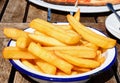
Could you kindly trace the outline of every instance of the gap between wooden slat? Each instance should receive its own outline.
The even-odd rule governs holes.
[[[9,0],[9,2],[3,16],[1,20],[1,22],[8,23],[19,23],[23,22],[24,12],[25,14],[25,8],[27,3],[26,0]]]

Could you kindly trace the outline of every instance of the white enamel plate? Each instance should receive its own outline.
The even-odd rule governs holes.
[[[115,15],[115,14],[112,13],[112,14],[108,16],[105,22],[106,28],[111,34],[119,39],[120,39],[120,23]],[[120,15],[120,11],[116,12]]]
[[[50,82],[50,81],[53,82],[70,82],[68,83],[72,82],[76,82],[77,80],[77,83],[78,83],[79,80],[81,82],[86,81],[89,79],[90,79],[90,77],[96,74],[104,71],[109,69],[114,63],[116,61],[117,55],[117,50],[114,46],[113,48],[106,50],[107,51],[102,54],[102,55],[106,57],[106,59],[104,63],[99,67],[88,72],[82,73],[77,75],[67,76],[62,76],[50,75],[41,73],[31,69],[23,64],[20,60],[13,60],[11,59],[10,61],[11,63],[16,69],[32,78],[37,80],[38,81],[44,80],[47,81],[49,82],[46,83]],[[16,41],[11,40],[10,42],[9,40],[8,46],[14,46],[16,45]],[[90,29],[99,34],[104,35],[103,33],[95,29],[87,27]],[[27,31],[32,33],[34,30],[30,28],[29,28],[24,31]],[[45,83],[47,82],[43,82]]]

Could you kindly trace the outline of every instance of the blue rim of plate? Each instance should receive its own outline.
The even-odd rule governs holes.
[[[117,58],[117,50],[116,46],[114,47],[115,51],[115,55],[111,63],[103,69],[99,70],[99,72],[96,72],[90,75],[83,76],[79,77],[67,78],[61,78],[49,77],[41,76],[28,71],[22,68],[18,65],[16,64],[14,60],[10,59],[9,60],[12,65],[19,71],[22,73],[35,78],[48,81],[55,82],[68,82],[81,81],[89,79],[90,77],[98,74],[101,72],[103,72],[109,69],[115,62]],[[12,39],[9,41],[7,46],[9,46],[12,40]],[[97,31],[102,32],[100,30]],[[103,31],[102,33],[104,34]],[[91,27],[90,26],[90,28],[91,28]],[[96,30],[97,30],[97,29],[96,28]]]

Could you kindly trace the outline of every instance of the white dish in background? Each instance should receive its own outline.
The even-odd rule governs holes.
[[[99,67],[92,70],[88,72],[82,73],[77,75],[69,76],[59,76],[44,74],[33,70],[23,64],[22,64],[20,60],[13,60],[11,59],[10,61],[13,66],[19,71],[22,73],[26,74],[27,75],[33,79],[39,82],[46,83],[54,83],[52,82],[57,83],[57,82],[62,83],[68,82],[71,83],[84,83],[88,80],[89,80],[91,76],[96,75],[96,74],[104,71],[109,69],[114,63],[116,61],[117,55],[117,50],[114,46],[113,48],[106,50],[107,51],[102,54],[102,55],[106,57],[106,59],[104,63]],[[15,46],[16,44],[16,42],[12,40],[10,42],[9,40],[8,46]],[[97,33],[105,36],[103,33],[95,29],[87,27]],[[35,29],[29,28],[24,31],[31,32],[31,34],[34,30]]]
[[[58,5],[53,4],[45,2],[42,0],[28,0],[31,2],[37,5],[44,7],[53,9],[63,11],[72,12],[76,12],[79,7],[80,9],[82,14],[83,13],[97,13],[106,12],[110,11],[107,6],[78,6],[78,7],[72,6]],[[114,9],[116,10],[120,9],[120,4],[116,5],[114,5]]]
[[[120,39],[120,23],[118,19],[117,18],[113,12],[112,14],[108,16],[105,22],[106,29],[114,36],[119,39]],[[120,15],[120,11],[116,12]]]

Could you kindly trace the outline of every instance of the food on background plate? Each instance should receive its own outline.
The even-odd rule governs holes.
[[[68,15],[67,16],[68,21],[68,25],[65,25],[63,29],[63,25],[60,25],[58,26],[54,24],[38,18],[31,21],[29,27],[30,27],[35,31],[29,33],[22,30],[17,29],[13,28],[4,28],[4,35],[9,38],[13,39],[16,43],[16,45],[14,46],[9,46],[4,48],[2,52],[3,56],[3,58],[9,59],[20,60],[21,62],[22,63],[28,67],[36,71],[43,73],[55,75],[74,75],[90,71],[100,66],[105,61],[105,57],[101,55],[106,50],[115,46],[116,42],[116,40],[101,35],[91,30],[78,21],[80,20],[80,18],[80,10],[78,9],[74,16]],[[13,31],[17,31],[18,32],[13,32]],[[97,42],[97,43],[94,42],[98,41]],[[67,29],[64,28],[66,27]],[[85,33],[87,34],[82,34]],[[101,44],[102,42],[102,46]]]
[[[120,0],[42,0],[49,3],[57,4],[68,5],[77,5],[75,4],[80,5],[84,5],[95,6],[99,6],[106,5],[106,3],[119,4],[120,2]]]

